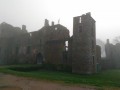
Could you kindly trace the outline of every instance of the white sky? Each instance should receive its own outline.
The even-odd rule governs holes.
[[[60,20],[60,24],[66,26],[70,31],[72,35],[72,29],[73,23],[72,25],[73,17],[82,15],[83,14],[89,12],[91,12],[92,17],[96,20],[96,30],[97,38],[106,41],[107,38],[111,39],[111,42],[113,38],[117,36],[120,36],[120,9],[120,0],[0,0],[0,23],[5,22],[11,24],[11,25],[21,27],[22,24],[24,24],[27,26],[27,30],[30,32],[31,31],[35,31],[41,28],[44,24],[44,19],[46,19],[46,18],[50,20],[50,25],[51,23],[51,21],[55,21],[55,23],[57,23],[59,18]]]

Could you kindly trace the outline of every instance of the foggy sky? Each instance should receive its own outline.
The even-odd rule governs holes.
[[[29,32],[38,30],[39,29],[44,25],[44,19],[46,19],[46,18],[51,21],[55,21],[56,25],[57,24],[59,19],[60,19],[60,24],[61,24],[65,26],[70,30],[70,34],[72,35],[73,19],[73,17],[82,15],[83,14],[89,12],[91,12],[92,17],[96,20],[96,30],[97,38],[106,41],[107,38],[111,39],[111,43],[112,41],[112,39],[117,36],[120,36],[120,12],[119,7],[120,9],[119,0],[0,0],[0,23],[5,22],[10,24],[14,26],[21,27],[22,24],[26,25]]]

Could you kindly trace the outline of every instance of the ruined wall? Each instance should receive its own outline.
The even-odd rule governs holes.
[[[4,22],[0,24],[0,38],[5,37],[9,37],[7,38],[12,37],[22,34],[27,33],[27,31],[25,27],[27,26],[23,25],[22,28],[22,29],[18,27],[14,27],[11,25]]]
[[[46,42],[57,40],[61,40],[59,41],[64,40],[62,41],[68,40],[69,36],[69,30],[65,27],[59,24],[55,25],[54,24],[51,26],[49,26],[48,21],[44,24],[46,25],[39,30],[34,32],[31,32],[32,45],[36,50],[37,48],[38,52],[43,53],[41,54],[45,57],[44,53],[45,53],[46,44],[49,44]]]
[[[45,62],[49,64],[53,64],[57,65],[62,64],[64,63],[63,58],[63,53],[65,50],[65,49],[64,45],[65,47],[64,43],[65,45],[64,41],[57,40],[59,41],[53,40],[55,41],[48,41],[46,44],[45,53],[45,57],[46,61]]]
[[[106,69],[110,69],[111,67],[111,69],[115,67],[114,58],[114,52],[115,48],[114,50],[114,45],[109,42],[109,39],[107,39],[107,43],[105,45],[106,59],[105,64],[104,65],[106,66],[102,66]]]
[[[45,32],[44,39],[44,44],[45,48],[44,46],[45,50],[44,48],[45,52],[44,50],[45,56],[45,62],[51,64],[61,64],[65,63],[66,59],[64,58],[65,50],[65,40],[66,42],[69,38],[69,30],[65,27],[59,24],[56,25],[52,24],[52,26],[47,26],[41,29],[41,31],[44,31]]]
[[[75,73],[81,73],[83,74],[87,73],[88,74],[96,72],[96,41],[95,26],[95,20],[91,17],[90,13],[86,13],[88,14],[76,17],[73,18],[73,50],[72,54],[73,52],[72,59],[72,72]]]
[[[7,64],[8,62],[9,55],[11,47],[10,43],[12,42],[12,39],[8,38],[10,39],[6,38],[0,38],[0,64]]]
[[[40,30],[40,31],[31,32],[31,44],[33,52],[35,56],[35,60],[36,59],[36,55],[39,53],[41,53],[44,58],[45,56],[44,55],[45,41],[45,37],[43,36],[45,36],[44,32]],[[37,64],[37,61],[36,62]]]
[[[97,72],[100,72],[102,67],[101,62],[101,47],[98,45],[96,45],[96,61],[97,63],[96,68]]]
[[[59,24],[55,25],[46,27],[44,29],[40,29],[45,31],[45,35],[46,41],[55,40],[68,40],[69,36],[69,30],[65,27]]]
[[[114,47],[110,42],[109,44],[109,39],[107,39],[107,42],[105,46],[106,58],[108,60],[112,59],[112,54],[113,56],[112,52],[113,54],[113,47]]]
[[[40,64],[42,63],[41,59],[45,63],[58,65],[59,66],[61,64],[65,65],[72,66],[72,72],[75,73],[86,74],[90,74],[96,72],[96,62],[97,64],[96,57],[96,41],[95,24],[95,20],[91,17],[90,13],[85,14],[87,15],[77,16],[79,17],[74,17],[73,22],[73,35],[71,38],[69,35],[69,30],[65,27],[59,24],[54,25],[54,21],[50,27],[49,22],[46,18],[45,23],[45,24],[42,28],[37,31],[27,33],[25,24],[22,27],[22,29],[14,27],[5,23],[2,24],[2,26],[0,26],[0,53],[1,53],[0,57],[0,61],[3,60],[4,62],[4,64],[9,64],[32,63],[36,63]],[[68,45],[67,47],[65,43],[67,41],[68,41]],[[98,53],[97,52],[98,56],[97,58],[99,58],[100,53]]]
[[[98,45],[96,45],[96,59],[98,64],[100,64],[101,60],[101,47]]]
[[[120,68],[120,59],[119,61],[120,55],[120,44],[118,43],[115,45],[111,44],[109,41],[109,39],[107,39],[107,42],[105,46],[106,58],[106,63],[105,61],[106,64],[104,66],[105,68],[110,69],[116,68]]]
[[[49,47],[54,49],[53,46],[56,47],[64,48],[64,46],[63,42],[69,38],[69,30],[65,27],[59,24],[55,25],[52,21],[52,26],[49,25],[49,21],[47,20],[45,20],[45,26],[43,26],[40,30],[28,33],[27,34],[26,26],[24,25],[22,25],[22,29],[18,27],[13,27],[13,26],[6,23],[4,23],[0,24],[0,57],[1,64],[9,64],[26,63],[37,63],[36,58],[37,54],[40,53],[41,53],[45,61],[45,46]],[[54,40],[60,40],[60,45],[56,44],[52,45],[49,46],[49,41],[53,41]],[[61,54],[58,50],[58,52],[56,50],[56,53],[59,53],[62,55],[63,53],[62,51]],[[58,58],[56,59],[59,59],[63,57],[61,56],[57,56]],[[61,44],[61,40],[63,40],[62,45]],[[52,53],[50,52],[50,50],[48,54]],[[52,64],[52,59],[51,62]]]
[[[27,34],[26,26],[24,25],[23,24],[22,29],[18,27],[13,27],[13,26],[6,23],[1,23],[0,26],[0,41],[1,55],[0,59],[1,63],[0,64],[10,64],[25,63],[27,59],[28,61],[30,58],[29,59],[27,58],[26,57],[25,53],[27,48],[30,44],[30,36],[28,32]]]
[[[15,60],[17,64],[18,63],[30,63],[32,58],[32,51],[31,38],[29,34],[30,33],[25,33],[27,34],[23,34],[21,35],[16,37],[14,40],[12,47],[12,54],[11,59]]]
[[[73,36],[69,38],[68,43],[68,56],[67,65],[72,66],[73,53],[72,49],[73,51]]]

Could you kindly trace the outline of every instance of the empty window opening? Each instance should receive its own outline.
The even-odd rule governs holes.
[[[58,30],[57,26],[56,28],[55,26],[55,30]]]
[[[43,64],[43,55],[40,53],[39,52],[36,56],[37,65],[38,64]]]
[[[65,51],[68,51],[68,41],[65,41]]]
[[[32,47],[28,46],[26,52],[28,54],[30,54],[31,48]]]
[[[65,46],[68,46],[68,41],[65,41]]]
[[[68,51],[68,47],[67,48],[66,46],[65,51]]]
[[[82,21],[80,16],[79,21],[80,24]]]
[[[32,37],[32,33],[28,33],[30,34],[30,37]]]

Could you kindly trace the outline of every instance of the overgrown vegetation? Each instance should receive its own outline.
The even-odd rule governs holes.
[[[84,84],[96,86],[102,87],[106,86],[105,87],[109,86],[107,87],[120,87],[120,70],[110,70],[95,74],[91,75],[84,75],[74,74],[67,72],[60,71],[56,71],[41,69],[41,66],[39,65],[23,65],[21,66],[10,66],[2,67],[0,68],[0,72],[12,74],[19,76],[29,77],[39,79],[45,80],[60,81],[65,83],[80,84]],[[22,68],[22,69],[18,71],[13,69],[15,68],[20,68],[18,69]],[[24,71],[25,69],[29,71],[29,69],[30,71],[31,72],[26,72]],[[32,69],[31,71],[30,69],[31,69]],[[36,70],[37,68],[37,72]],[[33,71],[34,70],[36,71]]]

